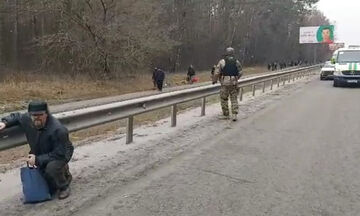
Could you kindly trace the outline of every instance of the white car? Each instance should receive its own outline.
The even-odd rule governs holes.
[[[331,79],[333,79],[333,77],[335,69],[335,65],[330,62],[332,61],[327,61],[324,65],[321,70],[320,76],[320,80]]]

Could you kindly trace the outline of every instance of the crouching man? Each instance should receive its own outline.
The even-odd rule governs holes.
[[[68,131],[60,122],[49,113],[47,102],[41,101],[32,101],[28,106],[28,112],[24,114],[18,113],[13,113],[9,116],[2,118],[0,124],[0,131],[17,125],[21,127],[25,133],[28,142],[30,146],[30,152],[26,160],[30,166],[34,166],[38,167],[48,183],[50,188],[50,192],[54,195],[58,192],[58,199],[66,199],[70,194],[70,190],[69,186],[72,179],[69,169],[68,163],[72,157],[74,148],[69,138]]]

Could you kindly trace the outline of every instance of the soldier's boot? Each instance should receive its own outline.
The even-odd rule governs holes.
[[[222,114],[218,116],[218,119],[222,120],[226,120],[230,119],[230,118],[229,114],[225,115],[227,114]]]
[[[232,121],[235,121],[233,122],[237,121],[237,114],[233,114],[232,117]]]

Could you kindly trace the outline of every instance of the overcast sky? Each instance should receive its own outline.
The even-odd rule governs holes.
[[[318,9],[322,11],[331,21],[334,25],[335,23],[336,38],[338,42],[344,42],[348,45],[355,44],[360,45],[360,0],[320,0],[317,5]]]

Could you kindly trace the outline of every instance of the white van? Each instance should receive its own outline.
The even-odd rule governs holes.
[[[334,79],[334,87],[338,87],[348,85],[353,85],[360,84],[360,48],[341,48],[335,52],[332,59],[332,63],[335,64]]]

